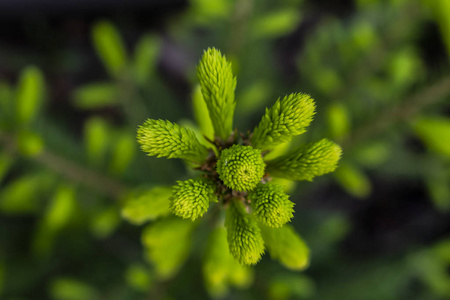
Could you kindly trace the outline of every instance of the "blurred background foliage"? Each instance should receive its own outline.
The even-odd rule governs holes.
[[[68,1],[63,4],[47,1],[4,1],[0,3],[0,229],[0,299],[92,299],[294,299],[410,299],[450,299],[450,0],[282,0],[98,1]],[[300,233],[310,249],[310,266],[303,272],[289,270],[267,256],[253,269],[244,269],[221,251],[226,245],[223,231],[201,222],[191,223],[168,215],[167,198],[173,181],[188,178],[190,171],[180,161],[149,158],[139,151],[135,138],[136,127],[148,117],[175,120],[195,130],[194,118],[203,130],[208,127],[200,113],[195,67],[205,48],[213,46],[222,50],[233,63],[238,80],[235,126],[244,132],[254,127],[265,109],[279,97],[292,92],[308,92],[317,102],[316,120],[307,134],[274,150],[279,154],[298,144],[325,136],[343,145],[344,154],[337,172],[303,185],[283,182],[291,191],[296,213],[292,226]]]

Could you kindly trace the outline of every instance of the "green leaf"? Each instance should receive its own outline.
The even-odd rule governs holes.
[[[306,180],[311,181],[314,177],[323,175],[334,171],[336,168],[342,152],[341,148],[336,144],[326,139],[323,139],[316,142],[312,142],[302,146],[291,152],[276,159],[268,161],[266,170],[271,176],[295,180]]]
[[[134,191],[127,196],[121,211],[121,216],[131,223],[138,225],[142,224],[147,221],[154,220],[160,217],[166,216],[170,214],[170,203],[169,199],[172,193],[172,188],[170,187],[160,186],[143,190],[141,189]]]
[[[223,140],[226,140],[232,132],[233,128],[233,118],[235,106],[235,98],[236,78],[233,76],[231,63],[229,63],[219,50],[210,47],[204,54],[197,68],[197,73],[201,88],[204,100],[208,108],[210,117],[214,128],[215,134]]]
[[[336,243],[343,240],[352,229],[352,223],[345,215],[337,213],[324,218],[323,222],[317,228],[315,234],[315,238],[321,240],[323,244],[332,245],[330,244]]]
[[[196,137],[194,132],[190,130],[168,121],[147,119],[144,124],[139,127],[137,137],[138,141],[141,145],[141,149],[150,156],[173,158],[179,158],[199,164],[204,163],[208,155],[208,151],[206,147],[201,144]]]
[[[340,140],[344,138],[349,132],[350,128],[350,119],[349,114],[347,108],[343,104],[339,103],[334,103],[329,106],[327,112],[328,129],[331,137],[334,139],[338,139]]]
[[[317,89],[324,94],[329,96],[334,95],[342,89],[344,85],[342,78],[334,69],[327,67],[322,67],[312,71],[311,70],[310,79]]]
[[[91,231],[97,238],[102,239],[109,237],[116,229],[120,224],[121,220],[119,211],[116,205],[112,205],[108,207],[103,208],[98,211],[92,216],[90,226]]]
[[[449,58],[450,58],[450,18],[448,18],[450,11],[450,2],[446,0],[426,0],[425,3],[431,8],[434,18],[438,25],[441,33],[442,38],[446,46]]]
[[[149,82],[149,81],[155,72],[157,66],[157,62],[158,56],[161,50],[161,42],[159,38],[153,35],[148,35],[143,36],[139,41],[135,49],[133,65],[134,76],[138,84],[144,85]]]
[[[108,125],[102,118],[94,117],[86,121],[84,129],[84,138],[87,156],[90,163],[97,166],[102,164],[105,160],[106,152],[108,148],[109,142],[109,132]]]
[[[92,33],[93,42],[97,52],[105,67],[113,78],[120,78],[127,65],[127,56],[124,43],[119,33],[112,23],[105,21],[101,21],[94,25]]]
[[[371,183],[367,175],[354,165],[347,163],[341,163],[339,167],[335,171],[334,175],[340,185],[350,194],[358,198],[365,198],[370,195],[371,191]]]
[[[228,250],[227,236],[227,232],[223,226],[221,226],[214,229],[209,236],[208,243],[204,257],[202,269],[205,285],[212,298],[222,298],[227,294],[229,285],[233,285],[241,287],[247,287],[253,282],[253,274],[251,268],[241,266],[235,261]]]
[[[238,96],[239,101],[237,103],[236,113],[240,116],[246,116],[258,110],[266,104],[268,100],[273,88],[272,83],[264,80],[260,80],[253,83],[249,86],[241,93]]]
[[[76,196],[74,187],[66,185],[61,185],[56,191],[53,197],[47,207],[46,211],[37,228],[33,243],[34,252],[40,255],[47,254],[51,248],[55,235],[68,224],[76,209]]]
[[[292,299],[292,296],[298,297],[300,299],[309,299],[316,293],[316,288],[314,282],[306,276],[294,274],[278,276],[270,282],[268,295],[270,300],[285,300]]]
[[[450,265],[450,241],[447,237],[439,242],[435,245],[434,245],[432,250],[435,255],[439,260],[445,264]],[[450,280],[450,275],[449,278]]]
[[[285,36],[294,30],[298,25],[301,19],[301,16],[298,10],[292,9],[281,9],[283,10],[273,11],[261,17],[258,17],[253,23],[251,27],[251,33],[254,38],[262,39],[273,38],[277,38],[281,36]]]
[[[194,223],[190,221],[175,217],[170,217],[168,218],[159,220],[156,222],[149,225],[145,228],[142,236],[142,240],[145,247],[146,255],[147,259],[154,265],[157,275],[162,279],[167,279],[174,276],[182,266],[188,257],[191,246],[192,233],[194,228]]]
[[[97,109],[118,104],[119,104],[119,90],[117,86],[113,83],[105,82],[107,83],[94,83],[86,85],[75,90],[72,97],[73,102],[75,107],[88,110],[93,109]]]
[[[370,22],[366,20],[362,20],[357,22],[353,25],[351,34],[352,36],[352,41],[356,47],[360,49],[360,51],[364,52],[368,51],[375,45],[379,38],[378,39],[377,33],[374,27]]]
[[[272,228],[267,226],[261,225],[261,233],[268,251],[272,259],[276,259],[287,268],[293,270],[303,270],[309,266],[309,250],[307,246],[300,236],[297,234],[292,226],[286,225],[280,228]]]
[[[450,118],[436,117],[431,118],[431,117],[426,118],[424,117],[416,122],[413,126],[415,132],[418,136],[429,149],[434,152],[438,154],[443,156],[450,157],[450,143],[447,141],[450,141]]]
[[[190,0],[190,11],[189,18],[196,21],[204,26],[213,26],[228,19],[233,10],[233,1],[223,0],[217,0],[213,1],[207,0]]]
[[[377,166],[381,164],[387,160],[390,155],[391,151],[389,144],[385,142],[375,141],[370,141],[359,146],[355,150],[353,157],[357,163],[364,166],[373,167]]]
[[[50,292],[52,299],[59,300],[93,300],[98,299],[99,293],[92,287],[85,283],[81,281],[69,278],[60,278],[53,281],[50,286]]]
[[[194,117],[199,127],[202,134],[211,140],[215,139],[214,138],[214,130],[206,103],[204,101],[200,86],[197,86],[194,90],[192,94],[193,109],[194,113]]]
[[[393,86],[397,86],[405,88],[410,86],[420,78],[419,74],[424,74],[423,69],[422,62],[420,56],[415,49],[411,47],[407,47],[400,50],[396,52],[392,55],[390,59],[388,68],[390,80],[390,84]]]
[[[22,125],[30,123],[37,115],[40,107],[43,101],[44,89],[44,78],[40,70],[35,67],[31,66],[24,69],[21,74],[17,88],[15,105],[16,103],[16,118],[19,124],[23,124]]]
[[[314,100],[308,95],[299,93],[295,93],[278,100],[270,109],[266,109],[265,114],[253,133],[251,140],[253,146],[260,149],[265,150],[272,148],[277,145],[291,140],[295,136],[299,135],[305,132],[307,127],[311,122],[315,113],[315,105]]]
[[[48,207],[45,215],[43,220],[46,224],[48,229],[57,231],[62,229],[69,221],[72,216],[74,211],[76,207],[76,196],[75,187],[66,185],[61,185],[56,191]]]
[[[40,205],[39,201],[42,197],[42,193],[46,192],[52,182],[52,178],[46,175],[40,174],[30,174],[15,180],[5,187],[0,190],[0,211],[10,214],[23,214],[35,212]]]
[[[450,295],[450,276],[448,273],[448,269],[449,263],[442,259],[439,254],[440,251],[435,251],[438,249],[429,249],[423,250],[413,254],[410,259],[410,263],[414,269],[413,269],[419,278],[421,278],[425,285],[437,296],[443,299],[447,299]],[[440,248],[446,252],[448,251],[448,241],[446,239],[434,247]]]
[[[118,135],[114,142],[113,150],[110,165],[110,169],[113,174],[120,175],[126,170],[133,160],[135,156],[136,152],[136,142],[134,137],[126,133],[123,133]]]
[[[227,231],[227,236],[229,251],[236,261],[243,265],[254,265],[260,260],[262,255],[264,252],[264,244],[259,227],[256,222],[246,211],[243,203],[238,199],[233,199],[227,209],[225,224]]]
[[[32,157],[37,156],[43,152],[44,148],[44,142],[40,136],[35,133],[28,131],[21,131],[18,136],[18,140],[17,140],[19,151],[20,149],[21,154],[27,157]]]
[[[127,284],[135,290],[142,292],[146,292],[151,288],[153,280],[149,270],[146,266],[139,264],[130,265],[126,271],[125,279],[126,277]]]

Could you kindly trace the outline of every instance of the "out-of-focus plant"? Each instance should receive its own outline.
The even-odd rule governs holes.
[[[450,265],[450,240],[446,239],[431,247],[413,254],[409,257],[409,261],[412,267],[414,274],[423,281],[423,283],[429,287],[435,295],[444,299],[450,297],[450,276],[448,273],[448,268]]]
[[[197,104],[195,108],[202,109],[195,114],[211,121],[202,124],[211,124],[214,134],[213,141],[206,136],[212,129],[206,129],[204,138],[209,142],[208,147],[200,142],[193,131],[168,121],[148,119],[139,127],[137,137],[143,151],[152,156],[183,159],[194,166],[200,173],[197,178],[179,182],[173,187],[170,199],[165,193],[145,199],[128,201],[122,214],[135,224],[150,219],[159,211],[165,216],[168,207],[176,216],[193,221],[203,216],[208,210],[211,203],[219,203],[211,208],[213,221],[219,226],[210,238],[220,245],[228,244],[229,253],[210,242],[208,257],[213,256],[214,260],[206,259],[204,270],[205,280],[213,294],[222,294],[233,280],[231,274],[238,272],[249,273],[229,261],[230,254],[240,265],[254,265],[260,260],[265,248],[271,253],[271,257],[278,260],[287,267],[294,270],[304,269],[309,263],[309,250],[303,241],[287,223],[293,216],[293,205],[281,184],[270,183],[272,176],[293,180],[311,180],[315,177],[331,172],[335,169],[341,154],[341,147],[326,139],[306,144],[287,154],[268,160],[263,159],[266,154],[277,145],[290,141],[294,137],[305,132],[315,113],[314,101],[306,94],[295,93],[278,100],[272,108],[268,109],[259,124],[252,133],[244,134],[233,131],[233,117],[236,103],[234,97],[236,82],[230,63],[215,48],[206,50],[197,68],[204,105]],[[148,255],[162,277],[169,277],[178,269],[189,251],[191,235],[196,223],[170,217],[149,225],[143,236],[143,241],[148,250]],[[227,242],[223,241],[222,230],[225,225]],[[226,208],[225,221],[220,215],[224,212],[216,208]]]
[[[400,122],[413,118],[420,118],[412,127],[433,151],[445,152],[445,122],[438,118],[427,121],[420,117],[423,110],[432,104],[440,102],[450,91],[448,78],[444,74],[430,86],[426,86],[427,72],[425,63],[414,43],[415,36],[429,16],[420,1],[400,1],[393,3],[386,1],[358,1],[362,13],[348,22],[344,23],[338,20],[328,20],[323,22],[309,38],[305,50],[298,58],[298,68],[302,81],[300,87],[320,97],[324,104],[328,106],[327,113],[322,116],[326,121],[318,123],[327,125],[317,129],[318,132],[327,132],[328,136],[342,143],[346,153],[343,157],[343,162],[334,174],[337,181],[347,192],[358,198],[366,198],[371,194],[372,184],[366,172],[379,169],[388,162],[395,164],[393,158],[408,151],[393,135],[381,138],[380,133]],[[438,181],[426,179],[430,189],[430,194],[440,208],[445,209],[447,183],[449,178],[445,179]],[[423,168],[422,176],[435,178],[444,172],[433,171]],[[432,7],[440,5],[440,1],[428,1]],[[444,21],[438,18],[441,28],[445,28]],[[423,90],[417,92],[417,86],[423,86]],[[442,13],[446,9],[443,4]],[[405,97],[405,101],[398,101]]]
[[[397,239],[388,225],[398,222],[412,223],[419,237],[418,220],[397,218],[382,223],[388,241],[394,241],[396,251],[375,235],[376,246],[365,256],[350,251],[375,245],[353,244],[361,230],[379,231],[369,226],[372,218],[357,219],[362,207],[380,204],[379,198],[348,204],[324,177],[308,185],[281,178],[272,178],[271,184],[284,185],[293,202],[302,196],[296,207],[296,219],[280,228],[258,225],[267,250],[280,264],[265,260],[254,268],[242,267],[228,250],[227,231],[223,224],[230,208],[218,203],[207,203],[208,211],[194,222],[171,216],[172,181],[181,178],[184,165],[190,178],[202,177],[206,172],[194,169],[196,164],[148,158],[138,152],[135,137],[136,127],[148,117],[178,120],[176,124],[193,131],[201,147],[214,148],[215,132],[201,88],[195,86],[195,60],[187,53],[197,53],[213,44],[224,50],[233,64],[233,73],[239,76],[233,125],[245,132],[256,124],[271,99],[291,91],[305,91],[317,99],[318,112],[308,134],[277,145],[269,153],[263,152],[265,161],[273,161],[298,146],[325,136],[343,145],[344,155],[332,177],[350,194],[358,198],[377,197],[384,189],[379,180],[401,180],[407,183],[424,181],[439,213],[423,216],[425,220],[444,218],[450,206],[448,150],[448,114],[445,107],[449,92],[448,65],[437,52],[439,45],[428,46],[429,40],[441,39],[448,52],[448,0],[357,0],[348,14],[333,13],[322,1],[281,0],[219,1],[192,0],[185,10],[163,24],[164,40],[158,34],[146,33],[134,42],[129,28],[122,33],[108,20],[95,23],[91,36],[102,70],[75,49],[54,58],[50,73],[61,68],[59,57],[73,57],[84,63],[63,71],[63,77],[91,67],[99,77],[83,76],[69,97],[73,106],[58,112],[53,76],[46,77],[45,55],[37,53],[24,57],[21,50],[6,58],[3,37],[0,52],[2,60],[0,87],[0,222],[7,229],[0,232],[0,298],[106,299],[124,299],[161,298],[184,299],[187,292],[200,299],[207,297],[200,285],[204,285],[210,296],[250,299],[263,294],[272,299],[424,299],[444,299],[448,296],[445,251],[445,242],[432,246]],[[173,93],[180,86],[167,84],[157,71],[169,65],[192,88],[193,112],[197,125],[185,119],[184,106]],[[295,235],[294,228],[300,228],[312,254],[312,266],[302,275],[291,271],[304,262],[298,254],[307,251],[304,242]],[[121,221],[121,217],[136,225],[151,223],[142,228],[142,245],[138,244],[139,229]],[[262,204],[255,208],[247,206],[257,220],[256,210],[266,211]],[[181,191],[194,181],[187,180],[174,190]],[[252,291],[239,293],[231,288],[249,288],[253,282]],[[43,69],[25,66],[24,61],[34,62]],[[15,86],[9,75],[21,73]],[[218,159],[221,148],[207,154]],[[393,195],[389,202],[394,204],[402,200]],[[264,199],[263,194],[253,190],[252,194]],[[199,205],[198,213],[205,211],[205,205]],[[184,64],[171,55],[185,58]],[[44,106],[52,101],[56,108]],[[337,196],[323,198],[331,192]],[[410,252],[410,259],[401,259]],[[181,215],[191,215],[184,209]]]

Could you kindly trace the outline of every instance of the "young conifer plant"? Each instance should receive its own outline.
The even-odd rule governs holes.
[[[293,137],[304,133],[311,122],[315,113],[315,102],[308,94],[296,93],[280,98],[271,108],[267,109],[259,124],[252,133],[243,134],[233,129],[233,117],[236,103],[235,96],[236,79],[232,72],[232,66],[218,50],[213,48],[205,51],[197,69],[203,100],[209,114],[202,117],[210,119],[214,133],[214,139],[205,138],[208,142],[208,146],[200,140],[192,130],[167,121],[149,119],[140,126],[137,133],[137,138],[142,150],[151,156],[182,159],[187,161],[197,169],[200,175],[196,178],[177,182],[172,191],[169,208],[174,215],[194,221],[203,216],[212,205],[219,205],[226,213],[224,224],[229,252],[235,261],[243,265],[255,265],[260,259],[267,247],[272,256],[291,269],[303,269],[309,262],[297,254],[307,252],[307,247],[288,223],[293,218],[294,206],[283,186],[272,182],[272,178],[277,177],[295,181],[300,180],[312,181],[315,177],[334,171],[341,156],[341,148],[336,144],[326,139],[306,144],[284,155],[270,160],[265,158],[266,154],[280,144],[290,141]]]

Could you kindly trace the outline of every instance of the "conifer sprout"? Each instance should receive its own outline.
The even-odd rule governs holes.
[[[286,225],[280,228],[273,228],[263,225],[260,226],[263,239],[271,258],[277,260],[286,267],[292,270],[302,270],[308,267],[309,263],[309,250],[306,244],[290,225]]]
[[[267,162],[267,171],[271,176],[295,180],[304,180],[311,181],[315,177],[329,173],[335,170],[336,168],[342,152],[340,146],[326,139],[323,139],[316,142],[309,143],[300,147],[292,152],[275,159]]]
[[[199,217],[203,216],[206,212],[209,206],[210,202],[217,202],[217,197],[215,194],[214,185],[205,178],[199,178],[195,179],[190,179],[186,181],[178,181],[176,185],[173,188],[172,196],[170,198],[170,210],[177,216],[194,221]]]
[[[193,131],[180,126],[169,121],[148,119],[139,127],[137,137],[138,141],[141,145],[141,149],[150,156],[173,158],[180,158],[199,164],[203,163],[206,159],[208,152],[207,148],[200,144]]]
[[[264,244],[259,227],[251,215],[247,213],[244,204],[237,199],[233,199],[230,204],[227,210],[225,222],[225,226],[227,230],[227,236],[229,251],[236,261],[244,265],[252,265],[257,263],[264,252]]]
[[[293,208],[294,204],[293,202],[289,200],[289,196],[284,191],[284,187],[277,184],[267,184],[259,183],[253,191],[249,193],[248,197],[251,201],[251,205],[256,219],[263,224],[272,227],[281,227],[292,219],[294,210]]]
[[[278,99],[276,103],[269,109],[267,109],[259,124],[255,129],[251,141],[253,146],[263,150],[267,150],[272,148],[277,145],[291,140],[293,136],[299,135],[305,132],[307,127],[311,122],[315,113],[315,106],[314,101],[309,95],[300,93],[295,93],[284,97],[282,100]]]
[[[135,194],[125,205],[122,211],[123,217],[136,224],[162,217],[169,211],[179,218],[159,219],[145,230],[143,240],[149,258],[156,266],[157,273],[166,278],[173,275],[177,268],[185,259],[190,246],[192,226],[186,228],[186,223],[193,224],[206,213],[211,204],[226,209],[225,228],[219,226],[210,237],[203,267],[205,282],[211,295],[216,296],[224,295],[229,285],[244,286],[251,281],[251,272],[245,266],[256,264],[262,257],[266,244],[271,256],[289,268],[299,270],[308,266],[308,247],[287,223],[293,218],[294,205],[281,182],[291,183],[295,180],[311,180],[315,177],[334,171],[341,156],[341,147],[326,139],[304,145],[290,153],[286,153],[292,138],[305,132],[315,114],[315,102],[308,94],[294,93],[278,99],[274,105],[267,110],[253,133],[241,133],[233,128],[233,116],[236,103],[234,97],[236,82],[231,65],[219,51],[213,48],[205,51],[197,69],[200,86],[194,91],[193,108],[201,130],[197,133],[195,125],[180,126],[169,121],[148,119],[138,129],[137,138],[142,150],[151,156],[183,159],[200,174],[197,178],[177,182],[165,200],[160,194],[153,197]],[[216,222],[215,227],[224,221],[220,218],[210,220]],[[213,219],[217,214],[209,214]]]
[[[265,165],[259,149],[255,149],[250,146],[234,145],[230,148],[223,150],[217,164],[217,171],[221,179],[227,187],[237,191],[249,191],[256,187],[257,183],[261,180],[264,175],[264,171]]]
[[[226,140],[232,132],[233,128],[233,118],[235,106],[235,96],[236,78],[233,76],[231,63],[227,61],[220,51],[212,47],[205,51],[201,60],[197,68],[197,73],[201,88],[204,100],[208,108],[212,123],[214,128],[215,134],[223,140]]]

